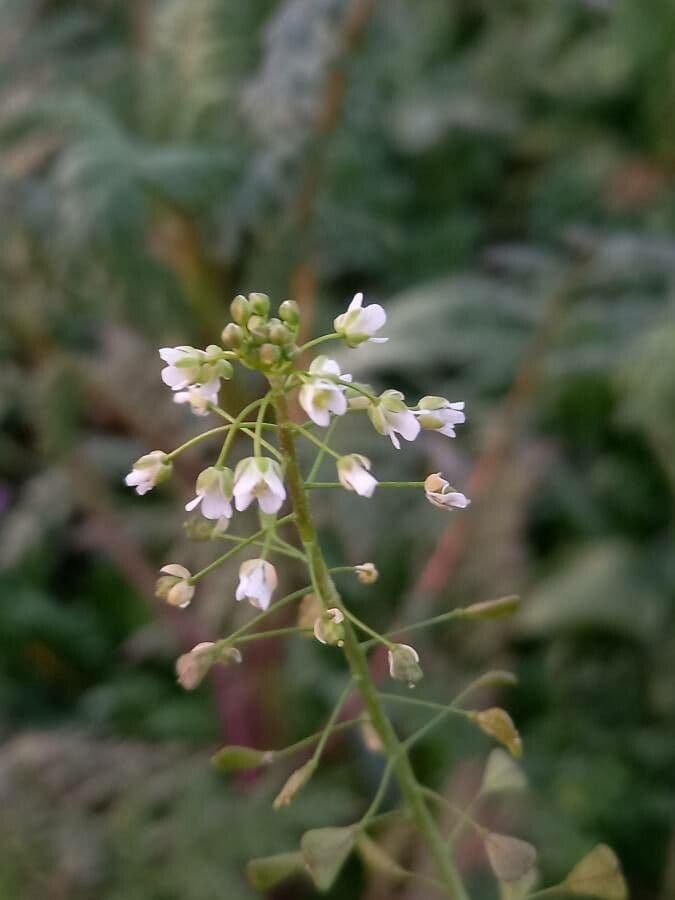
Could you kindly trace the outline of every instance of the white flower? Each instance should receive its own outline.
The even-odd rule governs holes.
[[[201,504],[201,512],[204,518],[211,520],[229,519],[232,515],[232,508],[231,504],[233,484],[232,471],[228,468],[211,466],[201,472],[197,479],[196,486],[196,496],[184,506],[187,511],[191,511]]]
[[[426,396],[420,400],[418,409],[415,413],[422,428],[428,430],[433,430],[450,437],[455,438],[455,425],[465,423],[464,402],[451,402],[442,397]]]
[[[220,385],[220,378],[215,378],[204,384],[196,384],[188,386],[187,390],[179,391],[174,395],[174,403],[181,404],[189,403],[192,411],[195,415],[204,416],[209,414],[209,406],[217,404]]]
[[[428,476],[424,483],[424,488],[426,497],[432,505],[442,509],[448,510],[451,508],[465,508],[469,506],[471,501],[463,494],[453,490],[448,481],[442,477],[440,473],[436,473]]]
[[[373,338],[374,334],[383,327],[386,321],[386,313],[382,306],[376,304],[372,304],[363,308],[363,292],[355,294],[346,312],[338,316],[334,321],[334,329],[346,342],[350,347],[355,347],[364,342],[368,341],[380,343],[385,342],[388,338]]]
[[[189,570],[180,564],[167,564],[159,570],[168,577],[159,580],[156,593],[165,599],[170,605],[184,608],[189,605],[195,592],[195,586],[190,584],[191,574]]]
[[[277,575],[274,565],[262,559],[251,559],[242,563],[239,573],[239,583],[235,595],[237,601],[246,600],[256,607],[264,611],[269,607],[272,594],[278,583]]]
[[[338,608],[332,608],[327,610],[320,616],[316,619],[313,629],[316,639],[323,644],[332,645],[343,646],[344,630],[342,623],[344,620],[344,613]]]
[[[331,413],[339,416],[344,415],[347,410],[347,400],[344,394],[345,387],[334,379],[339,379],[343,382],[351,383],[351,375],[341,375],[338,363],[324,356],[318,356],[313,361],[309,369],[311,379],[300,388],[299,399],[300,404],[312,421],[323,428],[329,425]]]
[[[337,469],[339,481],[347,490],[354,491],[361,496],[371,497],[378,483],[376,478],[370,474],[371,461],[366,457],[359,454],[351,454],[340,457],[337,461]]]
[[[172,464],[165,452],[156,450],[140,458],[133,464],[132,471],[125,476],[125,484],[135,488],[137,494],[143,495],[170,476],[172,469]]]
[[[419,654],[412,646],[403,644],[395,644],[388,652],[389,671],[392,678],[396,680],[407,682],[411,687],[424,676],[419,663]]]
[[[223,356],[223,350],[216,345],[210,345],[204,350],[197,349],[190,346],[181,346],[174,348],[161,348],[158,353],[167,366],[161,371],[161,377],[164,383],[176,392],[192,385],[203,385],[214,379],[225,378],[230,378],[232,374],[232,366]]]
[[[386,390],[378,399],[377,404],[371,403],[368,408],[368,415],[373,425],[380,434],[388,435],[396,449],[400,449],[400,442],[396,435],[400,434],[406,441],[414,441],[420,431],[420,425],[414,414],[407,406],[404,401],[404,396],[401,392],[394,390]]]
[[[360,583],[369,585],[375,583],[379,577],[379,573],[375,565],[371,562],[365,562],[354,567],[357,578]]]
[[[250,457],[242,460],[238,463],[235,470],[233,492],[237,511],[246,510],[253,500],[257,499],[261,510],[265,513],[272,514],[277,513],[286,498],[286,492],[283,484],[281,468],[277,462],[269,458],[264,457],[260,458]]]

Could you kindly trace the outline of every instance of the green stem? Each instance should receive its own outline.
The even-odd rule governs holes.
[[[340,454],[335,451],[331,448],[323,441],[316,437],[304,427],[300,425],[295,424],[288,426],[293,428],[301,434],[301,435],[321,449],[325,453],[327,453],[336,459],[340,459]]]
[[[210,436],[227,431],[232,427],[229,425],[225,425],[214,428],[201,433],[185,442],[169,453],[167,454],[167,458],[171,460],[188,448],[195,445]]]
[[[312,629],[298,626],[292,626],[281,628],[268,630],[250,635],[245,635],[232,641],[231,637],[227,643],[243,644],[270,638],[300,634],[309,635],[312,633]]]
[[[378,695],[377,689],[371,677],[366,658],[350,621],[346,618],[344,624],[344,651],[354,681],[360,693],[371,722],[382,743],[386,756],[392,763],[403,797],[410,809],[412,817],[434,860],[448,896],[457,900],[468,900],[462,881],[446,848],[444,840],[428,808],[407,755],[402,748]],[[293,425],[289,416],[287,402],[282,390],[276,390],[274,398],[280,445],[285,459],[287,480],[300,538],[307,552],[310,571],[316,592],[325,608],[337,607],[344,609],[325,562],[311,514],[297,459]]]
[[[302,553],[274,536],[272,547],[270,548],[271,552],[277,553],[288,557],[305,561]],[[218,540],[226,541],[240,545],[248,540],[247,538],[231,535],[224,533],[217,536]],[[248,543],[263,547],[266,542],[263,540],[256,540]]]
[[[262,403],[259,406],[254,435],[254,456],[259,459],[262,455],[261,449],[262,437],[262,429],[263,427],[265,414],[270,401],[270,394],[268,393],[263,399]]]
[[[254,407],[263,402],[261,398],[244,409],[240,415],[236,417],[219,407],[215,406],[211,407],[214,412],[229,422],[234,426],[231,433],[232,437],[228,434],[229,442],[227,448],[224,445],[220,453],[223,461],[229,450],[229,446],[234,439],[234,436],[238,430],[253,440],[255,439],[255,433],[248,426],[255,427],[256,423],[245,423],[239,420]],[[273,445],[261,438],[261,443],[272,455],[281,460],[281,455],[277,449]],[[263,428],[276,428],[274,424],[264,423]]]
[[[318,763],[327,741],[350,694],[353,686],[351,678],[342,692],[328,720],[311,759]]]
[[[319,741],[326,732],[326,727],[319,731],[308,736],[278,751],[273,751],[274,760],[291,755]],[[364,715],[333,724],[328,734],[330,736],[350,728],[365,721]]]
[[[350,611],[343,607],[344,613],[352,622],[355,626],[365,633],[371,636],[374,641],[379,643],[386,647],[389,650],[393,649],[395,645],[358,618]]]
[[[305,596],[311,589],[311,585],[308,585],[287,595],[270,605],[268,609],[262,612],[236,630],[230,635],[217,643],[217,646],[226,646],[240,637],[269,616],[290,603]]]
[[[253,534],[219,557],[203,569],[191,576],[189,583],[194,584],[207,574],[219,567],[223,563],[242,549],[264,537],[269,529],[263,528]],[[273,528],[290,521],[294,520],[294,514],[290,514],[278,520],[275,524],[269,527]]]
[[[299,348],[299,352],[301,353],[311,348],[319,345],[330,340],[341,339],[341,335],[336,332],[326,334],[308,341]]]
[[[420,488],[424,486],[424,482],[420,481],[378,481],[378,487],[387,488]],[[320,489],[343,488],[343,485],[339,482],[315,482],[311,480],[312,474],[310,472],[309,479],[305,484],[305,489]]]
[[[321,446],[316,456],[305,483],[305,487],[308,487],[307,482],[311,482],[317,475],[326,452],[325,448]],[[330,441],[340,417],[334,416],[332,421],[326,433],[324,442],[326,446],[330,446]]]

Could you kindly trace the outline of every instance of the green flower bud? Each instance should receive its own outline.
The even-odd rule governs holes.
[[[269,328],[264,318],[257,314],[251,316],[248,321],[248,331],[252,338],[257,342],[262,343],[269,339]]]
[[[230,311],[233,321],[240,325],[245,325],[249,318],[251,311],[249,304],[245,297],[242,295],[237,295],[233,300],[230,306]]]
[[[250,310],[254,314],[265,318],[269,315],[270,303],[269,296],[263,293],[251,292],[248,296]]]
[[[272,318],[269,323],[269,336],[272,343],[279,345],[285,345],[291,343],[293,340],[293,334],[291,330],[278,319]]]
[[[314,635],[321,643],[341,647],[344,642],[344,615],[339,608],[332,608],[323,613],[314,623]]]
[[[221,338],[224,346],[230,349],[235,349],[241,346],[244,336],[243,328],[239,325],[231,321],[222,331]]]
[[[298,304],[292,300],[285,300],[280,306],[278,312],[281,319],[289,326],[294,329],[296,328],[299,323],[300,317],[300,312]]]
[[[266,367],[271,367],[280,361],[281,357],[281,351],[279,347],[269,343],[264,343],[259,350],[259,357],[262,364]]]

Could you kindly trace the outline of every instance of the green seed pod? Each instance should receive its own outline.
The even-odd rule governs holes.
[[[280,318],[289,326],[294,329],[296,328],[299,323],[300,317],[300,312],[297,302],[290,300],[285,300],[280,306],[278,312]]]
[[[249,304],[245,297],[242,295],[237,295],[230,305],[230,311],[234,322],[240,325],[245,325],[250,315],[251,311]]]
[[[268,295],[261,293],[253,292],[248,295],[250,309],[253,314],[264,317],[268,317],[270,306],[270,301]]]
[[[241,346],[244,336],[243,328],[239,325],[231,322],[222,330],[221,339],[224,346],[230,349],[235,349]]]

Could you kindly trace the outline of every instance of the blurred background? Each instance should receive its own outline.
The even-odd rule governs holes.
[[[675,670],[673,516],[675,471],[675,5],[664,0],[522,0],[0,0],[0,899],[5,900],[245,900],[254,896],[242,873],[247,858],[294,848],[306,827],[354,822],[378,784],[381,762],[356,733],[330,745],[326,764],[288,810],[271,814],[270,802],[289,770],[236,779],[213,772],[208,757],[221,742],[279,748],[322,726],[342,681],[338,655],[312,641],[263,642],[192,694],[177,688],[172,667],[177,654],[249,617],[232,603],[236,563],[207,579],[190,611],[171,616],[152,595],[157,568],[169,560],[197,568],[216,556],[217,546],[188,540],[181,526],[194,477],[216,448],[185,454],[172,482],[141,501],[121,483],[133,459],[155,448],[170,449],[204,424],[176,405],[160,381],[157,346],[217,341],[233,294],[255,290],[300,302],[307,333],[327,329],[357,289],[387,307],[389,344],[341,353],[343,367],[378,388],[399,386],[413,402],[425,392],[467,401],[468,422],[454,442],[430,433],[397,454],[361,420],[340,423],[335,444],[370,455],[379,478],[419,478],[440,469],[474,501],[467,514],[443,515],[416,494],[381,491],[373,503],[334,493],[314,500],[331,561],[375,561],[383,576],[369,589],[344,576],[340,586],[357,613],[379,628],[516,591],[524,607],[513,621],[445,628],[418,641],[428,675],[419,695],[446,702],[479,672],[504,667],[519,674],[519,686],[490,699],[508,706],[524,737],[530,794],[484,810],[484,817],[540,845],[543,883],[552,883],[600,839],[618,851],[636,900],[671,900],[675,895]],[[426,780],[460,803],[469,799],[490,743],[455,721],[419,746],[415,761]],[[429,893],[375,876],[355,858],[346,867],[330,898],[422,898]],[[496,897],[477,848],[468,842],[460,854],[478,900]],[[422,851],[394,827],[381,835],[387,848],[424,867]],[[259,388],[253,376],[226,385],[221,400],[233,412]],[[313,896],[301,880],[275,893],[279,899]],[[285,566],[282,587],[292,591],[306,578]]]

